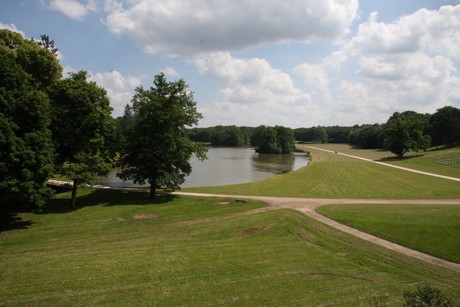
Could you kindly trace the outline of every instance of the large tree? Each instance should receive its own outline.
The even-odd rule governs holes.
[[[402,113],[396,112],[390,117],[384,127],[384,133],[385,137],[384,142],[384,147],[389,150],[400,158],[402,158],[404,154],[410,151],[417,151],[421,149],[425,150],[430,145],[431,139],[425,132],[426,128],[428,127],[429,115],[425,114],[420,114],[413,111],[406,111]]]
[[[20,34],[6,30],[0,30],[0,174],[0,210],[6,208],[19,210],[25,206],[34,206],[44,204],[51,193],[45,184],[53,168],[53,146],[51,141],[49,100],[43,90],[59,78],[62,68],[53,53],[33,40],[26,40]]]
[[[163,73],[154,77],[153,86],[148,89],[138,87],[132,99],[132,106],[125,109],[125,116],[128,122],[133,122],[132,126],[128,131],[127,142],[123,159],[123,170],[119,175],[123,180],[131,179],[136,183],[143,184],[148,183],[150,187],[149,197],[154,198],[158,188],[176,189],[185,181],[185,177],[191,173],[191,166],[189,161],[194,153],[199,159],[205,159],[206,147],[190,140],[187,135],[187,127],[191,127],[197,124],[202,115],[197,111],[193,93],[188,90],[188,85],[182,80],[171,82],[167,81]]]
[[[111,168],[111,155],[113,151],[108,148],[105,138],[112,131],[108,131],[112,126],[110,120],[111,107],[106,91],[94,82],[87,82],[87,71],[81,71],[76,73],[71,73],[70,77],[59,81],[50,88],[49,93],[52,104],[52,125],[53,139],[57,154],[56,161],[61,173],[73,180],[73,186],[70,206],[75,207],[77,189],[80,184],[91,183],[93,173],[106,174]]]
[[[430,118],[430,130],[432,138],[433,144],[437,146],[442,145],[453,145],[460,142],[460,109],[451,106],[447,106],[437,110]]]

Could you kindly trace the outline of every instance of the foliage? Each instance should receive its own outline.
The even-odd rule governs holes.
[[[251,138],[251,144],[257,148],[259,153],[266,153],[270,154],[279,153],[283,154],[291,152],[294,148],[294,135],[292,130],[288,128],[280,126],[271,127],[265,126],[259,126],[253,130]]]
[[[318,127],[306,128],[298,128],[294,130],[294,135],[296,140],[300,142],[313,143],[317,144],[318,143],[327,143],[328,139],[328,135],[325,128],[320,126],[316,126]]]
[[[383,125],[375,124],[373,125],[369,125],[355,126],[350,132],[348,136],[349,141],[350,145],[355,145],[361,148],[366,149],[374,149],[383,147],[383,135],[384,129]]]
[[[154,86],[147,90],[142,87],[137,88],[132,101],[132,107],[128,107],[125,111],[125,122],[132,122],[132,127],[127,126],[127,142],[122,161],[124,169],[119,175],[122,179],[131,179],[136,183],[143,184],[150,183],[150,198],[155,197],[155,190],[162,187],[172,189],[176,189],[184,182],[184,178],[191,173],[190,158],[194,154],[201,159],[205,158],[206,147],[192,141],[188,138],[186,128],[197,124],[202,115],[197,112],[193,94],[188,89],[188,85],[182,80],[174,82],[168,82],[163,74],[156,75],[153,82]]]
[[[244,147],[249,145],[250,141],[247,131],[239,127],[233,126],[217,126],[212,129],[209,139],[211,145],[216,146]]]
[[[430,133],[432,138],[432,142],[434,146],[445,145],[453,145],[460,142],[460,109],[451,106],[447,106],[437,110],[430,118]]]
[[[324,127],[328,136],[328,138],[327,142],[330,143],[342,144],[343,143],[348,143],[348,137],[349,133],[352,128],[351,127],[341,126],[331,126],[327,127]]]
[[[431,138],[427,135],[424,132],[428,125],[429,115],[421,114],[411,111],[406,111],[402,113],[395,112],[389,119],[385,125],[385,129],[384,134],[385,134],[384,147],[389,150],[400,158],[409,151],[417,151],[420,149],[426,150],[431,142]]]
[[[24,206],[32,206],[41,205],[45,203],[50,194],[45,184],[53,168],[53,149],[49,127],[50,122],[49,101],[43,89],[58,78],[62,69],[54,55],[33,41],[23,39],[20,34],[6,30],[0,30],[0,173],[0,210],[7,208],[19,210]]]
[[[81,71],[76,73],[72,73],[70,77],[57,82],[50,88],[49,93],[53,105],[52,124],[53,140],[55,145],[57,156],[56,160],[62,174],[73,180],[73,193],[71,199],[71,207],[75,205],[76,190],[79,184],[90,183],[93,173],[106,174],[111,168],[111,151],[106,147],[105,136],[110,133],[110,115],[111,109],[106,91],[95,83],[86,81],[87,71]]]
[[[424,286],[422,287],[418,287],[417,291],[411,292],[406,290],[403,294],[405,301],[405,306],[418,307],[448,307],[453,305],[449,298],[445,296],[441,290],[431,286]]]

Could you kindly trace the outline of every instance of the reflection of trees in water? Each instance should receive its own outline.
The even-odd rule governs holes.
[[[292,171],[294,165],[295,157],[293,154],[256,154],[258,153],[252,155],[252,165],[254,169],[262,171],[268,171],[279,172]]]

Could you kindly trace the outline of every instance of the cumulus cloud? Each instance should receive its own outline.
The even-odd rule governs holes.
[[[233,57],[230,53],[222,52],[199,57],[196,61],[196,65],[200,73],[216,80],[222,81],[227,86],[219,91],[221,99],[213,105],[201,108],[204,118],[202,125],[231,124],[239,124],[243,125],[249,123],[253,125],[268,124],[280,124],[288,126],[301,126],[316,109],[311,102],[311,96],[295,86],[290,76],[286,73],[274,68],[265,60],[257,58],[245,59]]]
[[[215,1],[193,0],[184,0],[157,2],[144,0],[137,0],[121,6],[115,7],[108,16],[106,22],[109,29],[115,33],[130,36],[136,41],[149,53],[159,53],[171,55],[192,55],[209,52],[232,50],[240,50],[266,43],[282,43],[294,41],[302,41],[307,42],[317,39],[337,40],[347,33],[349,28],[357,13],[358,5],[358,0],[325,0],[321,1],[311,0],[297,0],[286,2],[275,0],[249,0],[242,3],[238,1],[228,0]]]
[[[120,72],[116,71],[110,71],[112,72],[95,73],[91,73],[89,79],[96,82],[100,86],[106,89],[111,102],[111,105],[113,108],[112,116],[117,117],[123,115],[124,108],[126,104],[130,103],[132,97],[134,93],[135,88],[141,85],[141,81],[142,77],[126,76],[128,77],[123,76]]]
[[[359,25],[357,33],[344,43],[341,49],[333,53],[319,64],[301,64],[293,70],[299,75],[308,87],[326,92],[334,92],[329,113],[345,124],[384,122],[395,111],[413,110],[432,113],[438,108],[448,105],[460,107],[460,77],[457,69],[460,46],[460,5],[455,6],[445,6],[435,10],[421,9],[407,16],[403,16],[391,23],[378,22],[378,13],[372,13],[367,21]]]
[[[96,2],[93,0],[84,1],[72,0],[49,0],[49,8],[58,11],[71,18],[77,20],[81,20],[85,18],[89,11],[96,10]]]

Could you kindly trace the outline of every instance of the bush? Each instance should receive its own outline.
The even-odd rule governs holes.
[[[453,306],[452,301],[443,294],[441,290],[430,286],[425,286],[423,287],[418,287],[417,291],[411,292],[405,291],[403,295],[405,300],[405,306],[420,307],[444,307]]]

